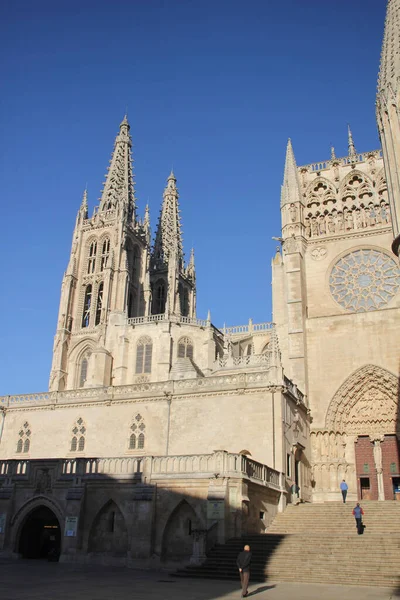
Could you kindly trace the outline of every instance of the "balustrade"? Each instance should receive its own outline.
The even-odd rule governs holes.
[[[202,475],[206,478],[213,477],[217,472],[219,477],[240,476],[244,475],[264,485],[279,487],[280,477],[279,472],[244,455],[230,453],[222,451],[218,451],[212,454],[164,456],[154,457],[149,456],[137,457],[73,458],[54,460],[57,467],[58,476],[62,481],[79,477],[83,479],[99,478],[103,476],[123,478],[140,478],[143,474],[147,475],[150,482],[153,477],[179,474],[193,475],[197,477]],[[10,477],[29,476],[29,467],[37,461],[25,460],[6,460],[0,462],[0,478]]]

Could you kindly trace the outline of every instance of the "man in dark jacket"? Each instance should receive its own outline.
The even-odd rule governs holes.
[[[355,517],[358,535],[363,534],[364,527],[362,521],[362,517],[364,514],[364,512],[362,508],[358,502],[352,512],[354,517]]]
[[[251,554],[249,545],[245,545],[243,551],[238,554],[237,561],[237,565],[239,570],[241,583],[242,587],[242,597],[247,597],[248,593],[248,588],[250,573],[250,567],[252,554]]]

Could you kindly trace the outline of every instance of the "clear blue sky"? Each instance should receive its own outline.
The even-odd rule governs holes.
[[[339,157],[347,153],[346,124],[350,122],[359,152],[379,147],[373,108],[386,2],[382,0],[288,0],[276,3],[271,0],[57,0],[2,0],[0,11],[1,80],[0,115],[2,205],[0,395],[47,390],[62,276],[68,260],[75,216],[87,181],[90,209],[97,203],[118,126],[128,106],[134,149],[136,186],[140,214],[149,201],[153,230],[157,222],[164,184],[172,165],[178,179],[186,254],[195,246],[198,283],[198,317],[205,317],[210,307],[215,325],[245,323],[251,316],[255,322],[271,320],[271,260],[276,244],[270,237],[280,235],[279,200],[287,138],[291,136],[298,165],[329,158],[332,142]]]

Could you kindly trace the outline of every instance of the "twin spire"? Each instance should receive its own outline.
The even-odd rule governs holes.
[[[115,140],[114,147],[100,199],[99,213],[112,210],[122,211],[127,219],[133,226],[137,223],[136,212],[136,202],[133,177],[132,144],[130,133],[130,127],[126,114],[120,125],[119,132]],[[182,268],[184,260],[183,251],[182,232],[178,196],[177,181],[172,169],[163,194],[163,201],[156,233],[154,247],[152,255],[155,262],[167,264],[172,256],[176,258],[178,266]],[[149,244],[151,237],[149,208],[147,204],[142,225]],[[79,213],[84,219],[88,219],[88,212],[87,189],[85,189]],[[194,256],[193,251],[187,267],[194,271]]]

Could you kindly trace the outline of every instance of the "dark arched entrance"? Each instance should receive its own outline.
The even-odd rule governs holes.
[[[19,540],[18,551],[24,558],[57,560],[60,554],[61,540],[61,534],[59,521],[51,509],[45,506],[40,506],[32,511],[27,517],[22,527]]]

